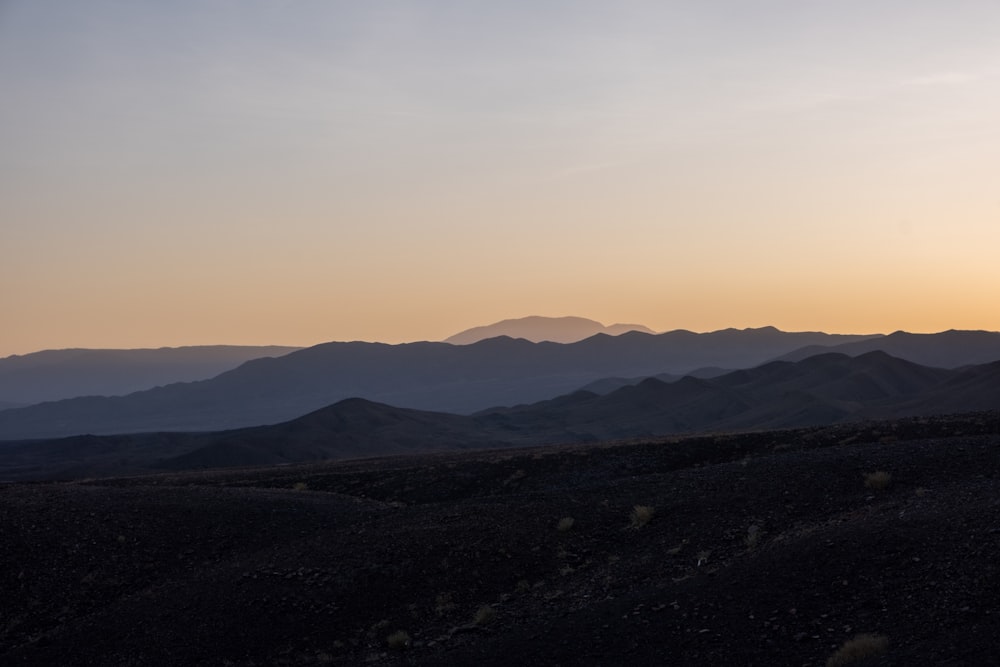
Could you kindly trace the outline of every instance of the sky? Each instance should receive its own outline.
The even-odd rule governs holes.
[[[992,0],[765,0],[635,1],[323,0],[0,0],[0,356],[65,347],[151,347],[222,343],[308,345],[331,340],[436,341],[465,328],[525,315],[570,315],[695,331],[765,326],[848,333],[1000,328],[1000,4]]]

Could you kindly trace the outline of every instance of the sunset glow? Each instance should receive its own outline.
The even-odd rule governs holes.
[[[0,5],[0,356],[64,347],[151,347],[214,343],[309,345],[329,340],[436,341],[467,327],[533,314],[640,323],[657,330],[759,327],[851,333],[927,332],[953,328],[1000,330],[1000,189],[997,182],[1000,137],[1000,3],[971,1],[699,2],[156,2],[14,0]]]

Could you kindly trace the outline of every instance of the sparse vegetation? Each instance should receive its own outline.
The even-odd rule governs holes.
[[[393,650],[401,651],[410,647],[412,641],[410,635],[406,632],[402,630],[399,630],[387,636],[386,641],[389,648]]]
[[[833,654],[826,660],[826,667],[842,667],[872,657],[882,655],[887,652],[889,643],[887,637],[880,635],[868,633],[862,633],[848,640]]]
[[[655,513],[655,508],[651,506],[639,505],[635,505],[630,515],[631,526],[636,529],[643,527],[651,521]]]
[[[873,490],[880,491],[889,487],[892,481],[892,475],[885,471],[875,471],[864,475],[864,480],[865,487]]]
[[[525,471],[522,469],[517,469],[502,483],[506,486],[521,480],[527,476]]]
[[[575,520],[571,517],[564,517],[558,521],[557,528],[558,532],[563,533],[568,531],[574,526]]]
[[[495,619],[496,612],[493,606],[489,605],[483,605],[476,612],[473,619],[473,623],[478,626],[486,625]]]
[[[1000,473],[1000,459],[989,455],[1000,441],[999,412],[989,418],[993,436],[927,439],[917,426],[888,456],[857,444],[839,451],[834,443],[859,425],[816,429],[815,449],[788,457],[757,456],[750,472],[735,461],[701,466],[699,456],[740,457],[748,450],[767,452],[777,438],[801,439],[785,432],[741,434],[730,449],[706,452],[703,439],[594,445],[587,459],[560,445],[535,466],[529,451],[480,451],[391,460],[374,459],[121,478],[86,484],[0,484],[0,526],[12,527],[0,541],[0,555],[8,573],[4,644],[0,662],[42,663],[55,651],[97,665],[108,654],[157,661],[144,639],[160,627],[165,596],[183,594],[210,641],[176,645],[177,663],[401,664],[556,663],[594,655],[594,660],[714,665],[769,664],[856,667],[886,663],[936,665],[961,657],[966,664],[990,664],[995,647],[989,632],[954,634],[994,604],[982,577],[993,565],[983,543],[1000,522],[992,480]],[[109,636],[94,646],[81,640],[94,614],[142,633]],[[233,600],[281,612],[280,627],[267,614],[245,613],[243,632],[227,633]],[[865,639],[838,648],[862,631],[889,637],[886,653],[863,658]],[[526,469],[529,488],[501,493],[500,482],[519,466]],[[865,473],[891,472],[892,483],[885,492],[864,488]],[[631,516],[636,505],[656,508],[648,526],[633,527]],[[206,588],[205,566],[227,574]],[[121,592],[136,591],[134,604],[120,605]],[[310,489],[285,493],[301,480]],[[635,511],[637,526],[650,514]],[[44,630],[47,644],[33,641]]]
[[[297,482],[291,486],[292,490],[301,491],[308,490],[308,484],[304,482]]]
[[[747,534],[744,541],[749,550],[754,550],[758,545],[760,541],[760,528],[755,524],[748,527]]]
[[[438,615],[442,615],[453,610],[457,607],[453,601],[451,592],[444,592],[438,594],[436,597],[435,606],[435,610]]]

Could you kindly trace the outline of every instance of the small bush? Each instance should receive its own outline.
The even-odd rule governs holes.
[[[304,482],[297,482],[291,486],[292,490],[301,491],[308,490],[308,484]]]
[[[744,541],[748,550],[753,550],[759,545],[761,536],[760,528],[755,524],[750,526],[749,527]]]
[[[439,594],[436,596],[435,607],[435,611],[439,616],[452,611],[458,606],[453,601],[453,597],[451,592],[444,592]]]
[[[519,481],[525,478],[528,474],[522,469],[517,469],[502,483],[506,486]]]
[[[389,649],[401,651],[407,648],[411,645],[411,638],[408,633],[402,630],[399,630],[387,636],[386,641]]]
[[[826,667],[842,667],[869,658],[885,654],[888,649],[889,642],[887,637],[863,632],[848,640],[832,655],[826,660]]]
[[[496,613],[494,608],[490,605],[483,605],[476,612],[473,619],[474,624],[478,626],[486,625],[494,620]]]
[[[865,487],[874,490],[879,491],[888,488],[892,481],[892,475],[885,471],[875,471],[864,475],[865,482]]]
[[[649,523],[655,514],[655,508],[650,506],[635,505],[630,516],[631,526],[637,529],[642,527]]]
[[[558,532],[567,532],[574,526],[575,520],[571,517],[565,517],[560,519],[557,525]]]

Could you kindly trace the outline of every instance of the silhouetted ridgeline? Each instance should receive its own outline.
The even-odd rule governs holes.
[[[929,366],[951,368],[967,365],[988,363],[1000,359],[1000,332],[950,330],[933,334],[916,334],[900,331],[881,337],[849,342],[832,346],[809,346],[782,356],[781,360],[798,361],[822,352],[838,352],[854,356],[877,350],[881,350],[893,356]]]
[[[581,443],[630,438],[651,438],[670,434],[759,430],[826,425],[865,419],[881,419],[960,412],[1000,410],[1000,362],[954,370],[929,368],[874,352],[854,358],[834,353],[815,356],[800,362],[776,362],[710,379],[687,377],[669,384],[652,378],[601,396],[584,390],[533,404],[484,411],[470,416],[398,408],[361,399],[347,399],[285,423],[213,433],[159,433],[128,435],[84,436],[0,445],[0,479],[97,476],[147,471],[273,464],[433,451],[559,443]]]
[[[652,330],[642,325],[632,324],[615,324],[608,326],[596,321],[580,317],[553,317],[531,316],[522,318],[505,320],[489,325],[475,327],[458,333],[447,338],[444,342],[461,345],[471,344],[489,338],[504,336],[515,338],[523,338],[535,342],[548,341],[564,343],[576,342],[600,333],[616,336],[633,330],[654,335]]]
[[[83,396],[117,396],[166,384],[208,379],[252,359],[280,356],[302,348],[277,346],[241,346],[217,345],[151,349],[73,349],[51,350],[0,358],[0,409],[8,407],[5,403],[23,405]]]
[[[115,398],[80,398],[0,412],[0,439],[168,430],[212,430],[281,422],[346,398],[360,397],[403,407],[466,413],[494,406],[536,401],[572,391],[594,380],[610,376],[647,376],[665,372],[680,373],[706,366],[744,369],[807,345],[846,343],[862,337],[813,333],[787,333],[771,328],[739,330],[730,329],[701,335],[683,330],[655,335],[633,332],[614,337],[601,334],[573,344],[539,343],[502,337],[463,346],[426,342],[397,345],[358,342],[321,344],[276,358],[257,359],[209,380],[166,386]]]

